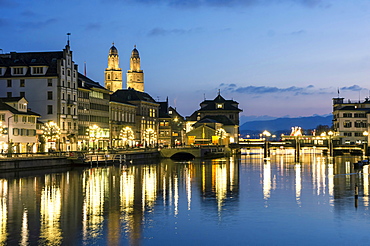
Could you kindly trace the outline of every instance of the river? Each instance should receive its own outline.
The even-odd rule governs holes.
[[[145,162],[141,164],[84,167],[4,173],[0,174],[0,245],[204,245],[370,245],[369,182],[369,166],[356,171],[351,164],[359,159],[352,157],[337,157],[333,159],[317,154],[305,154],[299,163],[295,163],[292,154],[273,155],[267,162],[259,155],[244,155],[236,157],[202,161],[176,162],[168,159],[155,163]],[[358,196],[354,195],[358,186]]]

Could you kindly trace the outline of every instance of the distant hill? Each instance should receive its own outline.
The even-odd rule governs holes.
[[[267,130],[271,132],[286,131],[290,132],[291,127],[298,126],[304,129],[315,129],[319,125],[327,125],[330,127],[332,124],[332,115],[327,116],[312,116],[308,117],[288,118],[279,118],[271,120],[254,121],[246,122],[240,126],[240,132],[243,133],[249,131],[253,132],[257,131],[261,132]]]

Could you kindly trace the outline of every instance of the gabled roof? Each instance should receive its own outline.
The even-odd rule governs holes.
[[[78,73],[78,86],[79,88],[90,89],[95,88],[105,90],[108,92],[108,90],[97,82],[96,82],[89,78],[85,76],[80,73]]]
[[[48,68],[45,75],[31,75],[29,68],[25,76],[53,76],[57,75],[57,61],[65,56],[63,51],[56,51],[54,52],[28,52],[24,53],[12,52],[8,54],[4,54],[0,55],[0,66],[10,67],[21,66],[47,66]],[[3,77],[7,77],[11,76],[11,72],[9,68],[3,76]]]
[[[0,110],[10,111],[11,113],[19,115],[28,115],[39,116],[41,115],[34,112],[29,110],[26,112],[19,111],[16,109],[12,107],[3,101],[3,99],[0,99]]]
[[[231,111],[229,110],[236,111],[243,111],[237,107],[239,103],[233,100],[225,100],[220,94],[213,100],[204,100],[201,104],[200,102],[201,109],[200,107],[199,111],[216,111],[214,110],[220,111],[225,111],[223,110]],[[222,108],[217,107],[219,106],[217,105],[222,104]]]
[[[154,103],[158,104],[150,95],[144,92],[137,91],[133,89],[121,89],[123,90],[118,90],[114,92],[111,96],[111,101],[123,102],[125,103],[135,101],[142,101],[147,102]]]

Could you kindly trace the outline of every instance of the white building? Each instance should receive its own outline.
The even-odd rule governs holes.
[[[40,121],[45,123],[51,121],[55,122],[61,130],[60,139],[58,145],[61,150],[77,150],[77,144],[78,121],[77,110],[77,66],[73,61],[69,41],[62,51],[48,52],[28,52],[24,53],[12,52],[5,54],[0,54],[0,97],[25,97],[27,100],[31,109],[41,115]]]
[[[41,115],[28,110],[28,103],[26,99],[22,97],[13,97],[9,98],[0,98],[0,153],[7,153],[9,148],[9,153],[18,153],[37,152],[38,142],[36,131],[36,126],[37,118]]]

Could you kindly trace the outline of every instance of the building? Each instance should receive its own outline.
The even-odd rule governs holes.
[[[117,48],[115,47],[113,42],[113,44],[109,51],[108,58],[108,66],[106,70],[105,71],[105,88],[113,92],[117,90],[123,89],[122,88],[122,70],[119,66],[119,57]]]
[[[39,140],[36,133],[36,129],[37,119],[41,116],[38,114],[33,112],[28,109],[28,104],[27,100],[23,97],[8,97],[4,98],[0,98],[0,153],[31,153],[37,152],[39,144]]]
[[[109,111],[110,91],[105,88],[98,83],[79,73],[78,78],[78,150],[97,149],[108,149],[110,145],[110,136]]]
[[[77,108],[77,66],[73,61],[72,53],[69,42],[62,51],[48,52],[27,52],[23,53],[13,52],[5,54],[0,54],[0,97],[25,97],[30,108],[41,115],[40,120],[44,123],[54,121],[60,129],[60,138],[58,146],[62,150],[77,150],[77,144],[78,123]]]
[[[130,70],[127,71],[127,81],[126,88],[129,89],[133,89],[142,92],[144,92],[144,74],[142,69],[141,71],[140,58],[139,53],[135,45],[134,49],[132,51],[130,59]]]
[[[338,144],[360,144],[364,142],[368,142],[368,137],[370,117],[370,102],[368,98],[363,101],[354,101],[348,100],[345,103],[344,98],[337,97],[339,98],[333,98],[333,129],[334,133],[333,138]]]
[[[124,90],[118,90],[111,95],[111,106],[114,106],[113,102],[136,106],[136,110],[135,114],[134,125],[132,125],[134,134],[134,139],[131,141],[135,141],[138,145],[149,146],[153,146],[157,145],[158,129],[158,115],[159,105],[149,94],[132,89],[128,89]],[[117,126],[112,123],[112,128]]]
[[[224,99],[219,93],[215,99],[211,100],[205,100],[200,103],[200,109],[196,111],[190,116],[186,118],[186,128],[187,144],[219,144],[238,143],[239,135],[239,113],[243,111],[238,108],[238,101]]]
[[[135,120],[136,120],[136,114],[138,106],[130,103],[123,100],[118,100],[113,96],[110,101],[110,105],[109,110],[110,118],[111,146],[115,149],[117,149],[136,146],[139,142],[139,138],[135,136],[135,132],[138,131]]]

